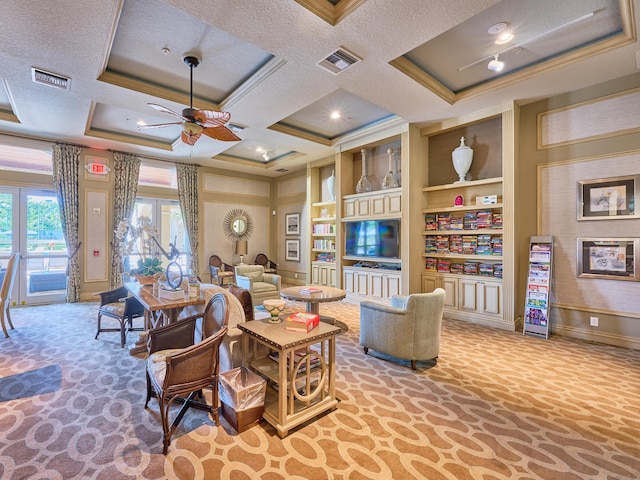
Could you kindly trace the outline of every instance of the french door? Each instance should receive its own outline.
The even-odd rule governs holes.
[[[66,289],[68,253],[62,230],[57,199],[54,191],[34,189],[3,187],[0,190],[0,265],[6,266],[6,261],[13,252],[20,252],[20,259],[17,277],[14,284],[12,303],[23,305],[40,304],[66,301]]]
[[[135,225],[140,217],[149,217],[153,225],[158,232],[158,240],[162,247],[166,252],[170,252],[170,243],[174,244],[180,253],[177,263],[180,265],[184,274],[187,274],[190,263],[190,251],[188,239],[179,203],[175,201],[160,199],[138,197],[135,204],[134,211],[131,218],[131,223]],[[127,262],[129,268],[125,268],[125,271],[136,267],[139,255],[134,254],[130,254]],[[162,261],[165,267],[168,263],[167,259],[163,257]]]

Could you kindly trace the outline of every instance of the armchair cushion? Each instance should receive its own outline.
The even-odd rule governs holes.
[[[362,301],[360,305],[360,343],[366,351],[370,348],[390,356],[411,361],[413,369],[417,360],[430,360],[438,357],[440,342],[440,333],[444,304],[445,290],[438,288],[434,292],[423,294],[413,294],[406,297],[398,296],[392,297],[391,306],[369,301]]]
[[[236,267],[236,281],[237,285],[249,291],[252,297],[253,303],[256,306],[261,305],[264,300],[269,299],[276,299],[280,298],[281,280],[281,275],[264,273],[264,269],[262,265],[242,265]]]

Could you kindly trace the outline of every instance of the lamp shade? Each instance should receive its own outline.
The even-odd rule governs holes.
[[[239,240],[236,242],[235,253],[238,255],[247,255],[248,251],[248,244],[247,240]]]

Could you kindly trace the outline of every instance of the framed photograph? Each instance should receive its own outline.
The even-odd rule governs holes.
[[[300,235],[300,213],[295,213],[293,214],[285,214],[286,235]]]
[[[577,276],[582,277],[632,281],[640,281],[640,274],[637,267],[640,248],[640,238],[577,238]]]
[[[621,177],[593,180],[578,181],[577,220],[583,220],[621,219],[640,218],[636,209],[638,198],[638,182],[640,175],[630,175]]]
[[[296,239],[294,240],[285,240],[285,259],[288,261],[295,261],[300,262],[300,240]]]

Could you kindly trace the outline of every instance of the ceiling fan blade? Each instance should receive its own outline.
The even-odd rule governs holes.
[[[183,130],[181,134],[181,138],[184,143],[191,146],[194,146],[196,142],[200,137],[202,133],[202,132],[195,133],[190,135],[187,131]]]
[[[163,106],[153,103],[148,103],[149,106],[163,113],[165,113],[176,116],[176,117],[180,118],[185,121],[189,121],[190,120],[177,113]]]
[[[194,114],[194,118],[201,126],[205,127],[209,127],[220,126],[226,124],[230,120],[231,116],[229,112],[222,112],[207,110],[196,110]]]
[[[159,124],[141,125],[136,128],[139,130],[159,128],[176,125],[181,125],[184,123],[182,122],[172,122],[168,123]]]
[[[203,129],[201,133],[210,137],[211,138],[222,141],[240,141],[241,139],[236,135],[231,130],[224,126],[215,126],[209,127]]]

